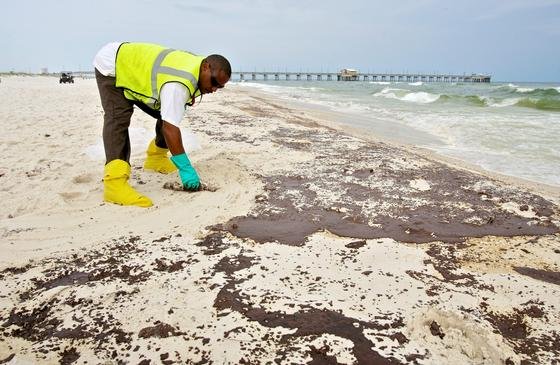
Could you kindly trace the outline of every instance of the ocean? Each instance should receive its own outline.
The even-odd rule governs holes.
[[[440,154],[460,159],[479,166],[487,170],[551,185],[560,186],[560,83],[495,83],[477,84],[471,83],[371,82],[303,81],[246,81],[235,83],[241,87],[256,88],[273,95],[280,101],[303,103],[308,107],[327,110],[339,116],[337,122],[364,129],[387,139],[430,149]]]

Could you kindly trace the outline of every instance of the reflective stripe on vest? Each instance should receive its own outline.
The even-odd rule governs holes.
[[[124,88],[124,96],[131,100],[137,100],[158,111],[160,105],[159,94],[162,86],[168,82],[179,82],[188,88],[190,99],[201,93],[198,89],[198,76],[203,58],[183,51],[179,51],[152,44],[130,43],[123,43],[119,49],[116,62],[116,86]]]

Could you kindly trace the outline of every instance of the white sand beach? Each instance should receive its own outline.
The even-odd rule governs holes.
[[[142,170],[145,148],[153,137],[155,121],[137,109],[131,125],[132,149],[132,186],[152,199],[154,206],[146,209],[113,205],[102,201],[103,153],[101,135],[103,115],[95,80],[76,79],[75,84],[59,84],[55,77],[3,76],[0,88],[2,122],[0,176],[3,210],[0,219],[0,364],[212,363],[217,364],[551,364],[560,359],[560,189],[489,173],[412,147],[398,146],[357,130],[345,130],[321,113],[278,103],[265,93],[230,85],[186,111],[183,131],[191,160],[209,189],[195,193],[165,189],[164,184],[178,182],[177,174],[163,175]]]

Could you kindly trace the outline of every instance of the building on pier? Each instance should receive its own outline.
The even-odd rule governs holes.
[[[491,76],[489,75],[477,74],[473,74],[469,77],[471,78],[471,82],[482,83],[489,83],[491,78]]]
[[[337,77],[337,81],[358,81],[359,79],[359,73],[357,70],[353,69],[343,69],[338,73]]]

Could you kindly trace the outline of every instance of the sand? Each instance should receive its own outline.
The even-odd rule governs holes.
[[[443,364],[550,364],[560,357],[560,282],[559,189],[494,174],[411,147],[399,146],[359,131],[345,129],[319,112],[278,103],[269,96],[232,85],[188,110],[183,130],[191,159],[209,189],[194,193],[169,189],[179,177],[148,172],[141,168],[146,146],[153,136],[154,120],[137,110],[131,123],[133,172],[131,184],[155,202],[152,208],[123,207],[102,202],[102,111],[94,80],[76,79],[75,84],[61,85],[51,77],[3,77],[0,86],[2,123],[0,177],[3,208],[0,220],[0,363],[20,364],[95,363],[190,363]]]

